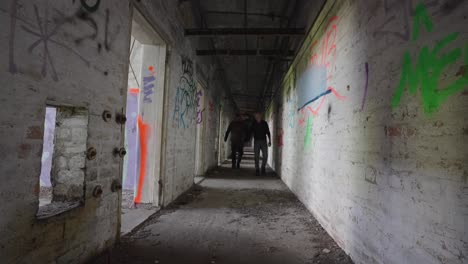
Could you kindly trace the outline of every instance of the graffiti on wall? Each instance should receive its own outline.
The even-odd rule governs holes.
[[[203,93],[203,91],[199,89],[196,95],[196,106],[197,110],[196,115],[196,120],[197,124],[201,124],[203,121],[203,113],[205,110],[205,108],[201,105],[200,101],[202,101]]]
[[[296,121],[299,127],[305,129],[304,140],[304,149],[312,147],[312,134],[313,118],[318,115],[328,96],[332,96],[339,100],[344,100],[347,98],[339,93],[335,87],[331,85],[330,81],[333,77],[335,67],[337,47],[336,45],[338,17],[334,16],[327,20],[327,23],[324,28],[323,38],[313,41],[309,49],[309,55],[306,59],[306,67],[297,82],[295,93],[289,93],[287,98],[285,110],[287,123],[290,128],[294,128]]]
[[[364,93],[361,105],[361,111],[365,110],[364,109],[365,104],[367,97],[368,88],[369,74],[369,66],[367,62],[365,64],[365,68],[366,78],[364,88]]]
[[[178,128],[186,128],[190,126],[195,119],[196,103],[196,88],[195,83],[193,77],[193,68],[192,61],[187,58],[182,58],[182,74],[179,79],[179,83],[176,92],[175,103],[173,113],[173,125]]]
[[[373,34],[374,37],[381,36],[388,36],[396,38],[405,41],[409,41],[411,37],[410,32],[410,21],[408,17],[415,16],[418,10],[414,8],[412,1],[402,1],[405,3],[401,3],[401,1],[397,1],[383,0],[384,13],[387,19],[385,21]],[[426,6],[429,7],[435,7],[439,4],[439,0],[427,1]],[[400,27],[400,30],[388,29],[389,28],[394,28],[396,27]]]
[[[139,175],[138,180],[137,191],[134,200],[135,203],[141,203],[142,196],[143,192],[143,186],[145,182],[146,171],[147,167],[148,145],[148,141],[150,134],[150,125],[144,122],[141,116],[138,116],[138,128],[139,134],[140,150],[140,154],[139,161],[140,159],[139,170]]]
[[[9,72],[13,74],[32,71],[26,67],[32,64],[29,60],[28,63],[22,64],[16,59],[16,55],[23,52],[32,55],[28,58],[33,61],[39,58],[41,66],[40,69],[40,75],[44,78],[50,76],[55,81],[59,80],[54,54],[54,50],[60,49],[69,53],[79,60],[89,68],[92,64],[78,52],[76,48],[85,41],[92,41],[96,44],[98,52],[100,53],[103,45],[107,52],[111,49],[111,45],[113,41],[120,32],[120,25],[114,27],[111,34],[109,27],[110,23],[110,13],[109,9],[105,9],[105,20],[101,21],[97,20],[98,15],[94,15],[99,9],[101,1],[94,1],[92,5],[85,0],[81,0],[78,6],[69,10],[74,10],[71,14],[66,14],[56,9],[51,9],[47,4],[41,9],[36,4],[31,5],[25,4],[19,0],[11,0],[9,13],[10,17],[9,40]],[[19,39],[32,39],[30,43],[24,44],[17,41]],[[60,39],[69,39],[73,41],[63,41]],[[32,7],[32,10],[27,10],[28,5]],[[81,27],[77,31],[76,27]],[[70,45],[74,43],[76,47]],[[106,70],[103,74],[107,74]]]
[[[298,119],[298,124],[301,128],[305,124],[305,120],[306,120],[308,116],[308,112],[303,108],[304,109],[299,110]]]
[[[334,16],[329,19],[323,38],[320,43],[317,41],[312,42],[310,49],[311,54],[308,62],[308,66],[299,79],[296,91],[298,99],[298,107],[297,111],[302,111],[305,107],[312,115],[317,115],[327,95],[332,94],[339,100],[344,100],[345,98],[335,88],[328,84],[328,82],[333,76],[333,69],[335,65],[336,57],[336,45],[337,25],[338,17]],[[314,108],[310,105],[316,101],[320,101],[318,107]],[[299,122],[304,123],[304,120],[299,120]]]
[[[283,147],[284,143],[283,141],[284,131],[281,127],[279,130],[279,132],[277,138],[277,145],[279,148]]]
[[[148,75],[143,77],[143,102],[146,103],[151,103],[152,101],[152,96],[154,92],[154,84],[156,79],[155,76],[154,66],[149,66],[147,70],[148,71]]]
[[[443,103],[451,96],[465,88],[468,84],[468,76],[464,70],[468,62],[468,43],[463,47],[457,47],[447,52],[441,52],[445,47],[457,40],[459,33],[449,33],[434,45],[432,49],[426,45],[421,48],[418,53],[417,60],[413,66],[411,54],[408,50],[404,53],[400,81],[391,100],[391,104],[393,108],[398,107],[404,91],[408,88],[410,94],[414,95],[418,89],[420,90],[424,112],[428,114],[436,112]],[[413,18],[413,33],[412,37],[413,41],[417,41],[424,28],[427,33],[433,32],[433,24],[425,6],[421,3],[416,7],[415,14]],[[463,64],[457,74],[457,79],[443,88],[439,88],[439,84],[446,68],[454,65],[463,59]]]

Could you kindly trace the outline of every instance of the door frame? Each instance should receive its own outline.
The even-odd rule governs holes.
[[[152,164],[152,169],[147,171],[145,179],[145,184],[150,184],[149,189],[151,197],[150,199],[153,206],[160,206],[162,203],[162,187],[161,180],[163,176],[163,166],[165,157],[164,148],[165,150],[164,142],[166,126],[165,108],[168,79],[168,70],[169,66],[167,62],[170,47],[166,38],[160,32],[145,16],[138,6],[133,4],[131,20],[131,25],[135,22],[139,24],[149,39],[160,42],[153,45],[159,49],[158,59],[154,63],[157,71],[153,99],[152,104],[155,105],[156,114],[150,121],[152,126],[150,132],[153,138],[154,146],[148,146],[148,152],[153,151],[155,156],[151,159],[148,159],[147,164]],[[129,34],[133,34],[132,28]],[[135,188],[138,187],[136,182]]]
[[[196,124],[196,135],[195,154],[196,152],[195,161],[195,176],[203,176],[205,173],[205,154],[204,152],[205,148],[206,126],[207,120],[205,119],[207,95],[206,97],[207,88],[200,82],[197,82],[197,97],[200,90],[203,94],[201,95],[202,101],[201,105],[197,105],[201,112],[201,118],[202,116],[201,122]],[[198,112],[197,114],[197,120],[198,118]]]

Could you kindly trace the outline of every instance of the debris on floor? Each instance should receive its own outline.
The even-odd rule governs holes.
[[[92,263],[108,263],[106,259],[111,259],[111,263],[144,263],[199,264],[214,263],[218,264],[237,263],[267,264],[283,263],[294,264],[305,263],[349,264],[354,263],[336,244],[310,213],[278,178],[268,177],[259,178],[253,177],[254,169],[231,170],[222,167],[219,174],[210,174],[200,185],[196,185],[170,205],[152,216],[136,230],[121,238],[121,242],[109,255],[98,258]]]

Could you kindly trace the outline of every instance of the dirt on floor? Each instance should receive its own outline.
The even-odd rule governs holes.
[[[268,177],[252,177],[252,168],[237,170],[221,168],[181,197],[168,207],[153,215],[138,229],[123,237],[118,245],[98,258],[93,263],[209,263],[316,263],[345,264],[352,263],[351,259],[341,250],[310,213],[271,171]]]

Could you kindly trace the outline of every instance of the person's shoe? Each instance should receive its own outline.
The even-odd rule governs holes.
[[[261,171],[261,173],[264,177],[266,174],[266,169],[263,167]]]
[[[256,169],[256,176],[260,176],[260,172],[259,169]]]
[[[233,162],[232,167],[234,170],[236,167],[236,166]]]

